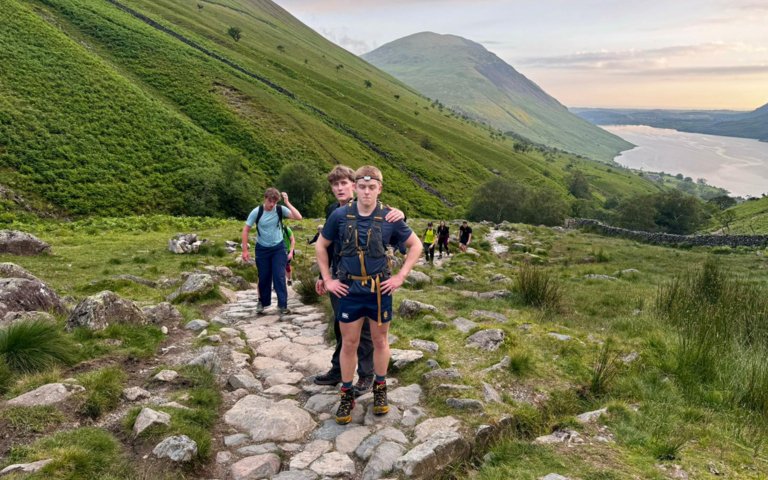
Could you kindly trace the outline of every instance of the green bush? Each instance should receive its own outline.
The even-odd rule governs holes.
[[[80,384],[86,389],[85,395],[85,400],[81,408],[81,413],[90,418],[98,418],[103,414],[112,410],[118,405],[126,377],[125,372],[117,366],[113,366],[96,371],[87,373],[79,377]]]
[[[512,181],[499,178],[495,178],[479,186],[472,198],[467,213],[468,219],[476,221],[488,220],[498,224],[504,221],[517,222],[533,224],[558,225],[562,223],[569,209],[563,198],[554,191],[543,188],[536,188]]]
[[[60,364],[71,364],[75,359],[75,345],[55,323],[39,320],[29,320],[16,322],[0,330],[0,356],[11,371],[19,373],[26,373],[42,371]]]
[[[535,266],[523,264],[520,269],[516,278],[515,285],[516,290],[519,294],[524,304],[547,310],[557,310],[561,304],[562,296],[560,284],[556,280],[549,272]]]

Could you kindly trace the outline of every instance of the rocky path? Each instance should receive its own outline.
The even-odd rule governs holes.
[[[333,415],[338,404],[338,387],[316,386],[312,381],[314,375],[327,371],[333,348],[325,342],[328,318],[319,307],[303,305],[290,289],[289,306],[294,314],[281,318],[269,309],[262,316],[255,313],[257,293],[254,289],[237,292],[235,301],[226,305],[212,320],[231,325],[222,332],[232,335],[239,332],[256,356],[249,362],[249,355],[232,350],[231,354],[235,370],[229,375],[228,384],[233,391],[225,396],[231,405],[223,416],[221,448],[216,455],[219,477],[239,480],[261,478],[289,479],[348,478],[369,480],[401,475],[411,478],[426,476],[445,466],[468,451],[469,446],[462,436],[460,422],[452,417],[428,418],[420,404],[423,400],[421,387],[417,384],[399,386],[396,378],[389,378],[390,413],[379,418],[372,415],[372,397],[370,393],[359,398],[350,425],[336,425]]]

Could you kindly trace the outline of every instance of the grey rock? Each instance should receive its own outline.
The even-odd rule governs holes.
[[[487,403],[495,402],[496,403],[503,403],[501,396],[490,384],[483,382],[483,394],[484,398]]]
[[[177,371],[171,370],[166,369],[159,372],[152,379],[165,382],[171,382],[175,380],[179,375]]]
[[[127,274],[120,274],[110,277],[116,280],[122,280],[146,286],[152,288],[156,288],[157,284],[156,282],[135,275]]]
[[[20,278],[29,280],[40,281],[39,279],[29,272],[23,268],[13,263],[8,262],[0,263],[0,278]]]
[[[54,316],[46,312],[38,311],[22,311],[18,312],[7,312],[4,317],[0,318],[0,327],[6,326],[19,321],[31,321],[54,322],[56,321]]]
[[[415,339],[410,342],[411,347],[421,350],[430,352],[431,353],[436,353],[439,349],[439,345],[435,342],[419,339]]]
[[[306,445],[302,452],[299,453],[292,458],[290,462],[290,466],[291,470],[302,470],[308,467],[308,466],[322,455],[330,451],[333,446],[330,441],[322,440],[314,440]]]
[[[570,477],[566,477],[555,473],[550,473],[545,476],[541,477],[540,477],[536,480],[571,480]]]
[[[507,318],[502,314],[495,312],[483,310],[473,310],[470,315],[473,317],[482,318],[493,320],[500,323],[504,323],[507,322]]]
[[[394,368],[401,369],[408,365],[417,361],[423,358],[423,352],[416,350],[409,350],[391,349],[391,359]]]
[[[261,455],[269,453],[280,453],[280,448],[274,442],[269,442],[255,445],[250,445],[242,447],[237,450],[238,455],[244,456],[248,456]]]
[[[0,278],[0,318],[4,317],[10,312],[41,311],[60,313],[64,313],[66,310],[60,297],[51,289],[45,284],[37,280],[32,280],[24,278]]]
[[[569,430],[559,430],[551,434],[538,437],[533,441],[534,444],[541,445],[549,444],[568,443],[583,443],[583,440],[577,431]]]
[[[469,454],[470,449],[468,444],[459,433],[452,432],[441,432],[436,434],[427,441],[416,446],[395,462],[394,468],[402,472],[408,478],[418,478],[432,476],[447,466],[464,458]]]
[[[218,355],[213,351],[206,351],[189,361],[186,365],[198,365],[202,366],[209,371],[213,373],[218,373],[221,368],[221,361]]]
[[[470,331],[478,326],[478,324],[467,319],[462,317],[457,317],[452,322],[456,328],[460,331],[464,333],[469,333]]]
[[[414,427],[418,422],[422,418],[426,416],[426,412],[422,408],[418,407],[412,407],[407,409],[403,412],[403,416],[401,424],[406,427]]]
[[[371,432],[370,428],[363,426],[355,426],[344,430],[335,440],[336,451],[346,454],[354,452],[365,438],[369,436]]]
[[[261,392],[263,389],[261,382],[254,377],[247,369],[238,374],[231,375],[228,380],[228,383],[232,388],[237,389],[243,388],[251,392]]]
[[[499,371],[507,369],[511,363],[511,359],[509,356],[505,356],[499,363],[492,365],[492,366],[482,370],[481,371],[482,374],[486,374],[495,371]]]
[[[134,302],[123,298],[110,291],[103,291],[95,295],[86,298],[77,305],[67,320],[66,329],[71,330],[78,327],[84,327],[94,331],[102,330],[113,324],[144,325],[148,323],[147,318]]]
[[[125,388],[122,393],[124,398],[129,401],[134,401],[142,399],[150,398],[151,395],[149,391],[137,386]]]
[[[402,407],[407,408],[418,405],[420,401],[422,393],[422,387],[418,384],[413,384],[408,386],[396,388],[388,393],[388,400],[392,403],[396,404]]]
[[[164,458],[166,457],[175,462],[186,462],[190,461],[196,456],[198,451],[196,442],[184,434],[179,436],[172,436],[165,439],[153,449],[153,454],[158,458]]]
[[[426,362],[426,366],[432,370],[438,369],[441,368],[439,363],[436,360],[432,359],[428,359]]]
[[[332,394],[322,393],[314,395],[308,399],[304,407],[307,410],[314,413],[327,412],[332,408],[335,403],[339,401],[339,394]]]
[[[438,312],[438,310],[435,306],[412,300],[405,299],[401,303],[398,309],[398,314],[404,318],[410,318],[418,316],[420,314],[427,312]]]
[[[430,276],[422,272],[414,270],[411,270],[408,274],[406,278],[405,283],[409,285],[428,284],[432,282],[432,280]]]
[[[441,330],[448,328],[448,324],[444,322],[436,320],[434,320],[430,322],[431,326],[436,329]]]
[[[79,385],[64,383],[53,383],[44,385],[36,389],[18,396],[8,401],[6,405],[13,406],[21,406],[26,407],[55,405],[60,403],[77,393],[85,391],[85,388]]]
[[[363,423],[367,426],[378,426],[382,425],[387,426],[391,426],[398,425],[402,418],[402,410],[396,405],[390,404],[389,412],[384,415],[374,415],[373,410],[373,404],[371,403],[366,411]]]
[[[224,437],[224,442],[225,446],[230,447],[235,447],[244,444],[250,440],[250,436],[242,433],[230,435]]]
[[[196,319],[189,322],[185,325],[185,329],[197,332],[201,331],[205,329],[209,326],[209,322],[201,319]]]
[[[377,447],[370,458],[362,473],[362,480],[377,480],[381,478],[386,474],[393,470],[395,463],[405,452],[405,448],[400,444],[393,442],[384,442]]]
[[[478,298],[485,300],[490,300],[509,297],[512,294],[506,290],[496,290],[498,291],[482,292],[478,293]],[[506,319],[498,321],[502,322],[507,320]]]
[[[491,329],[487,330],[484,330],[477,332],[468,338],[466,344],[469,347],[475,347],[487,351],[493,351],[497,350],[504,340],[505,334],[503,330],[497,329]]]
[[[457,398],[448,398],[445,402],[448,406],[456,409],[463,410],[483,410],[484,408],[483,404],[478,400],[473,399]]]
[[[601,280],[612,281],[616,281],[619,279],[617,278],[612,276],[601,274],[588,274],[583,276],[585,277],[583,278],[590,280]]]
[[[224,421],[231,426],[250,433],[254,441],[259,442],[270,441],[279,442],[294,441],[302,439],[315,427],[315,423],[308,412],[300,408],[292,400],[283,400],[276,403],[266,398],[255,395],[248,395],[237,402],[234,407],[224,414]]]
[[[239,291],[248,290],[252,288],[250,282],[240,276],[234,275],[226,280],[229,284],[235,289],[233,290]]]
[[[596,420],[608,411],[606,408],[603,408],[598,410],[587,412],[576,416],[577,421],[583,424],[590,423]]]
[[[233,464],[230,468],[230,472],[233,480],[246,480],[270,478],[277,474],[280,469],[280,457],[272,452],[267,454],[252,456],[244,458]]]
[[[424,421],[417,425],[414,430],[414,443],[421,443],[440,432],[449,432],[458,433],[462,423],[457,419],[451,416],[447,416],[445,417],[431,418]]]
[[[227,451],[219,451],[216,455],[216,459],[215,459],[217,464],[225,464],[230,462],[232,457],[232,456],[231,452]]]
[[[437,379],[457,379],[461,378],[461,375],[457,369],[452,368],[450,369],[437,369],[423,374],[422,378],[426,381]]]
[[[156,305],[142,308],[142,311],[150,323],[165,325],[177,325],[185,319],[178,309],[168,302],[162,302]]]
[[[312,438],[318,440],[323,440],[332,441],[339,435],[345,431],[347,427],[346,425],[338,425],[333,419],[329,419],[324,421],[320,428],[319,428],[312,433]]]
[[[307,470],[291,470],[281,472],[275,476],[272,477],[272,480],[314,480],[318,479],[318,475],[314,472]]]
[[[547,334],[547,335],[560,341],[567,341],[572,339],[572,337],[568,335],[556,333],[555,332],[551,332]]]
[[[170,426],[171,416],[164,412],[159,412],[146,407],[144,407],[140,412],[135,421],[132,429],[134,437],[138,436],[146,429],[154,425],[161,424],[166,426]]]
[[[13,464],[8,466],[4,468],[0,471],[0,477],[14,473],[25,474],[33,473],[37,472],[47,465],[53,461],[53,459],[45,459],[34,462],[25,464]]]
[[[310,469],[319,475],[333,477],[345,475],[354,475],[356,470],[353,460],[347,455],[337,452],[331,452],[323,455],[317,460],[311,464]]]
[[[167,300],[171,302],[186,300],[192,300],[200,297],[212,292],[216,285],[212,275],[195,273],[188,276],[180,288],[172,294],[168,296]]]
[[[33,235],[24,232],[12,230],[0,230],[0,254],[11,254],[23,256],[31,256],[50,253],[50,245]]]

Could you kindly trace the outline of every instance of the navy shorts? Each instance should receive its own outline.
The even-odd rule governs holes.
[[[377,297],[375,293],[368,293],[362,294],[352,293],[340,298],[337,313],[337,321],[344,323],[350,323],[366,317],[374,321],[378,321],[378,310]],[[381,320],[383,324],[392,320],[392,295],[381,294]]]

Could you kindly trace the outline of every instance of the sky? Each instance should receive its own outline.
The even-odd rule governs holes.
[[[472,0],[275,0],[278,4],[322,35],[353,53],[362,54],[401,37],[424,31],[458,35],[480,43],[568,107],[611,107],[751,110],[768,103],[768,0],[645,0],[636,2],[600,0]]]

